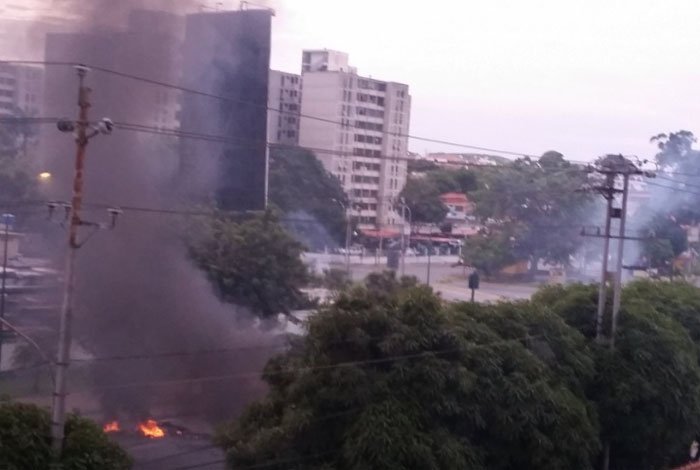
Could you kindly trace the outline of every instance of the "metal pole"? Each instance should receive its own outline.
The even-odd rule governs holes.
[[[432,243],[432,228],[429,230],[431,230],[429,234],[429,242],[428,255],[426,283],[429,287],[430,285],[431,265]]]
[[[80,215],[83,193],[83,175],[86,147],[88,142],[87,129],[89,125],[88,119],[89,99],[89,89],[84,86],[84,79],[88,68],[80,66],[77,69],[79,80],[79,95],[78,104],[80,109],[79,118],[76,124],[76,154],[68,245],[68,251],[64,276],[64,294],[61,312],[56,366],[56,376],[52,404],[51,436],[55,468],[60,468],[60,457],[63,445],[65,418],[66,378],[71,342],[71,327],[75,286],[75,257],[79,247],[78,238],[78,230],[81,223]]]
[[[471,301],[472,303],[475,302],[475,290],[473,287],[471,290]]]
[[[402,214],[401,235],[400,241],[401,255],[401,276],[404,276],[405,272],[405,222],[406,218],[405,213],[406,206],[405,203],[402,203],[402,209],[401,216]]]
[[[621,213],[619,228],[619,232],[618,249],[616,263],[615,281],[613,297],[613,302],[612,319],[610,341],[610,348],[614,350],[615,337],[617,326],[617,322],[621,301],[622,277],[622,266],[624,246],[627,204],[629,184],[629,179],[630,175],[627,172],[623,177],[623,187]]]
[[[4,243],[3,254],[3,263],[2,278],[0,292],[0,321],[0,345],[0,370],[2,370],[2,349],[4,330],[6,286],[6,273],[8,257],[9,231],[9,224],[10,222],[9,217],[5,217]]]
[[[607,290],[606,285],[608,266],[608,262],[610,238],[611,218],[612,212],[614,181],[614,175],[608,173],[607,178],[607,188],[609,192],[606,195],[607,202],[606,211],[605,234],[603,252],[601,276],[596,320],[596,341],[602,341],[603,314],[605,307]]]

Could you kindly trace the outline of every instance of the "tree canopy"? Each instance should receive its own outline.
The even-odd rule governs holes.
[[[434,165],[413,164],[423,171],[416,170],[416,174],[410,175],[400,195],[406,202],[411,211],[413,221],[417,223],[438,224],[443,221],[448,211],[447,207],[440,201],[440,195],[449,192],[469,193],[477,188],[477,182],[475,174],[468,170],[462,169],[454,170],[441,168]]]
[[[50,423],[50,413],[36,405],[5,402],[0,404],[0,460],[3,469],[14,470],[47,469],[51,467]],[[66,422],[65,439],[61,462],[63,470],[85,470],[92,469],[115,470],[127,470],[131,468],[132,462],[128,454],[115,443],[93,422],[77,415],[69,415]]]
[[[321,249],[324,244],[344,242],[346,217],[342,206],[348,207],[348,199],[338,179],[327,171],[312,152],[303,148],[278,147],[274,146],[270,149],[269,172],[269,202],[288,214],[292,214],[297,218],[308,217],[308,222],[286,224],[301,241],[311,247],[318,244]],[[319,233],[319,225],[325,233]]]
[[[578,285],[548,287],[538,292],[532,300],[491,304],[458,303],[446,305],[427,287],[385,274],[372,276],[366,286],[357,286],[341,294],[334,305],[326,306],[308,320],[306,336],[293,339],[288,351],[270,360],[262,376],[270,387],[267,397],[249,407],[240,420],[223,428],[217,440],[227,451],[231,468],[263,465],[272,469],[483,469],[598,469],[605,444],[610,446],[610,468],[650,470],[682,464],[700,423],[700,315],[700,290],[689,284],[646,281],[630,284],[624,291],[615,350],[595,341],[593,323],[597,300],[596,286]]]
[[[35,130],[28,124],[23,122],[0,124],[0,200],[18,200],[32,198],[36,190],[36,182],[30,175],[30,165],[25,151],[29,139],[35,134]]]
[[[697,348],[691,340],[697,333],[697,318],[698,292],[688,293],[689,285],[643,281],[624,288],[614,351],[610,351],[606,344],[599,344],[593,340],[597,295],[597,286],[549,287],[537,293],[532,302],[548,307],[589,339],[588,344],[595,359],[596,378],[584,389],[587,396],[597,407],[600,418],[601,440],[611,445],[610,468],[658,469],[683,462],[688,444],[695,438],[700,420],[700,369],[698,365]],[[669,300],[682,292],[675,302]]]
[[[302,245],[290,236],[281,226],[275,216],[269,213],[240,221],[233,220],[225,216],[209,218],[196,228],[188,241],[190,255],[194,261],[206,274],[223,300],[248,308],[254,313],[263,317],[272,317],[307,304],[306,298],[299,289],[308,281],[308,272],[301,259]]]
[[[294,343],[290,351],[269,361],[263,375],[270,388],[267,398],[250,406],[240,420],[224,429],[218,440],[227,450],[231,467],[265,465],[272,469],[458,469],[589,469],[598,450],[597,425],[594,413],[572,385],[592,375],[592,363],[586,356],[583,337],[555,316],[517,305],[509,309],[464,305],[450,310],[426,287],[416,287],[381,276],[365,287],[358,287],[340,296],[335,304],[321,310],[307,322],[308,334]],[[530,341],[527,336],[556,332],[559,336]]]
[[[581,168],[566,161],[559,152],[549,151],[537,160],[523,158],[497,169],[484,169],[479,175],[480,189],[472,195],[476,205],[476,213],[489,228],[490,233],[505,232],[510,237],[500,237],[503,243],[499,251],[510,250],[514,257],[530,260],[534,269],[539,260],[555,263],[568,264],[571,255],[575,253],[581,245],[580,228],[590,208],[591,196],[575,190],[583,188],[587,180],[587,174]],[[467,250],[470,244],[481,242],[477,240],[466,240]]]

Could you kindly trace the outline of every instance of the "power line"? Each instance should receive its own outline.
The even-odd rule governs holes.
[[[127,122],[115,122],[115,127],[122,130],[141,133],[209,142],[230,144],[243,149],[257,149],[263,145],[272,148],[304,149],[322,155],[333,155],[345,157],[398,161],[414,162],[419,160],[405,156],[383,155],[358,155],[351,151],[313,147],[303,147],[298,145],[241,139],[232,139],[226,136],[203,133],[172,128],[168,128]],[[468,170],[474,168],[492,168],[502,170],[510,169],[517,170],[525,170],[525,167],[517,167],[501,164],[465,163],[464,168]],[[22,122],[34,122],[38,124],[52,124],[61,120],[57,118],[0,118],[0,122],[13,122],[18,119]],[[575,167],[570,168],[538,168],[546,172],[587,171],[581,168],[576,168],[575,165],[587,165],[589,163],[566,160]],[[520,156],[530,157],[528,154]],[[426,160],[434,164],[431,160]]]
[[[675,183],[685,186],[697,188],[700,188],[700,185],[677,180],[678,179],[663,177],[665,176],[656,175],[656,178]]]
[[[700,195],[700,192],[693,191],[675,187],[662,185],[654,182],[647,181],[646,184],[657,187],[666,189],[672,191],[688,193],[689,194]]]
[[[459,347],[435,350],[422,351],[418,353],[388,356],[381,358],[341,362],[326,365],[289,368],[273,372],[266,372],[268,376],[292,373],[303,371],[325,370],[385,363],[407,359],[429,358],[435,355],[459,352],[471,348],[477,348],[490,347],[545,337],[545,335],[529,335],[522,337],[495,341],[486,343],[466,345]],[[261,371],[246,371],[233,374],[214,375],[177,379],[168,379],[156,381],[125,383],[94,387],[72,392],[70,394],[82,394],[102,390],[126,388],[172,385],[191,383],[214,382],[225,380],[255,378],[261,375]]]
[[[269,111],[292,115],[297,117],[336,125],[348,128],[361,129],[356,125],[348,124],[335,120],[306,114],[298,112],[281,110],[265,105],[195,89],[107,68],[88,64],[84,64],[93,70],[153,85],[177,90],[182,92],[241,105],[248,105]],[[394,133],[382,130],[381,134],[399,137],[404,137],[415,140],[452,146],[456,147],[519,157],[527,157],[538,158],[537,156],[524,152],[518,152],[450,141],[413,135],[405,133]],[[52,61],[54,62],[37,61],[5,60],[0,63],[20,64],[43,65],[73,66],[78,64],[68,62]]]

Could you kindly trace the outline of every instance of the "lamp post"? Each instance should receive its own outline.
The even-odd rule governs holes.
[[[402,217],[401,240],[401,275],[404,276],[405,274],[405,258],[406,250],[405,237],[405,233],[406,211],[408,211],[408,226],[409,230],[408,245],[410,248],[410,238],[412,219],[412,213],[409,207],[406,205],[405,198],[401,197],[400,202],[402,211],[401,213]]]
[[[346,225],[345,242],[345,262],[346,272],[349,278],[350,274],[350,255],[351,229],[351,216],[349,208],[341,201],[336,199],[332,199],[341,206],[344,212],[345,216]],[[352,201],[350,204],[350,208],[352,208]]]

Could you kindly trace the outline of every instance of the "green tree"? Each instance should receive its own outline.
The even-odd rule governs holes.
[[[36,181],[30,176],[32,166],[26,154],[27,143],[35,135],[35,130],[25,122],[19,122],[0,123],[0,200],[12,201],[32,198],[36,190]],[[17,116],[21,118],[21,114],[17,111]]]
[[[596,310],[597,291],[596,286],[551,287],[543,290],[534,297],[533,302],[558,314],[570,325],[580,330],[589,340],[589,346],[594,353],[596,373],[595,379],[585,390],[586,395],[596,406],[600,415],[601,440],[611,445],[611,468],[650,470],[680,463],[686,455],[687,445],[695,438],[700,420],[700,374],[697,351],[686,328],[678,321],[684,317],[689,327],[695,322],[688,318],[687,310],[698,305],[696,300],[682,307],[672,303],[661,309],[659,304],[674,292],[660,284],[647,294],[642,291],[653,288],[649,282],[638,285],[633,284],[624,290],[614,351],[594,340],[594,317]],[[606,318],[606,333],[609,334],[609,318]]]
[[[437,224],[443,221],[449,209],[440,201],[440,195],[449,192],[456,192],[467,193],[477,188],[477,181],[474,173],[464,169],[452,170],[435,167],[436,168],[409,177],[400,195],[406,202],[411,211],[415,223]]]
[[[447,207],[441,202],[439,189],[419,179],[408,179],[400,195],[405,200],[406,204],[410,209],[413,223],[437,224],[443,221],[448,211]]]
[[[508,232],[498,230],[486,233],[480,233],[469,237],[464,240],[461,254],[464,264],[475,268],[479,271],[487,276],[493,276],[497,274],[499,270],[517,261],[513,253],[511,236]]]
[[[207,220],[195,230],[189,241],[189,252],[194,261],[206,274],[223,300],[248,308],[254,313],[264,317],[272,317],[306,305],[306,298],[300,290],[308,281],[308,272],[301,259],[302,246],[287,233],[272,214],[267,213],[244,221],[234,221],[223,216]]]
[[[36,405],[5,402],[0,404],[0,460],[3,469],[12,470],[49,469],[51,461],[50,428],[50,413]],[[69,415],[66,424],[64,445],[61,462],[63,470],[86,470],[90,469],[117,470],[127,470],[131,468],[132,462],[127,453],[111,440],[94,422],[76,415]]]
[[[481,188],[473,194],[477,214],[483,222],[509,233],[513,238],[512,248],[514,256],[530,260],[533,271],[540,260],[568,265],[571,256],[581,246],[580,227],[590,208],[590,196],[576,191],[587,183],[587,174],[579,167],[568,162],[557,152],[551,151],[546,153],[537,161],[526,158],[520,159],[495,171],[486,168],[479,176]]]
[[[453,311],[444,309],[442,302],[426,287],[409,287],[386,275],[378,275],[367,288],[359,287],[340,296],[335,304],[320,311],[308,321],[308,334],[294,343],[290,351],[269,361],[263,375],[270,388],[266,398],[250,406],[241,418],[223,430],[218,441],[226,448],[231,468],[260,465],[279,470],[293,468],[346,470],[355,469],[530,469],[546,470],[589,469],[598,449],[595,421],[582,397],[571,390],[562,373],[549,365],[561,358],[562,367],[573,367],[577,375],[590,374],[580,335],[552,314],[545,318],[535,312],[525,313],[516,322],[502,316],[503,325],[489,324],[485,313],[476,314],[467,307]],[[530,331],[561,332],[566,341],[544,339],[530,350],[521,335]],[[553,350],[554,359],[543,359],[534,352],[536,348]]]
[[[338,179],[327,171],[312,152],[303,148],[278,147],[274,146],[270,150],[269,173],[269,201],[287,214],[305,213],[313,217],[331,236],[336,243],[344,243],[346,218],[342,205],[348,206],[349,202]],[[305,222],[302,224],[290,224],[305,244],[312,245],[316,239],[322,244],[326,238],[316,233]]]

